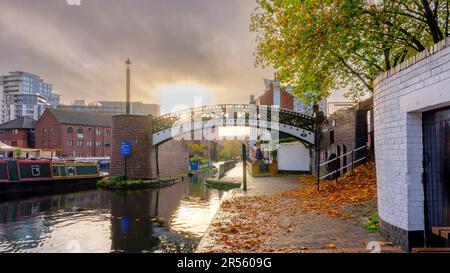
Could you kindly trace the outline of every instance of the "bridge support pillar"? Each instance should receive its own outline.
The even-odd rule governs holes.
[[[157,170],[156,150],[153,144],[153,135],[152,122],[151,118],[147,116],[127,115],[113,116],[112,141],[112,151],[110,175],[112,176],[123,175],[126,173],[129,179],[149,179],[158,177]],[[131,155],[126,158],[126,165],[125,162],[125,157],[121,153],[121,142],[129,142],[131,145]],[[125,166],[127,167],[126,172],[125,171]]]

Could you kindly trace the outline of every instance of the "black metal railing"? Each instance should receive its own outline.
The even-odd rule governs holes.
[[[367,145],[351,151],[342,155],[338,155],[334,158],[326,162],[319,164],[318,168],[319,172],[317,175],[318,179],[317,183],[320,183],[320,180],[329,179],[337,179],[348,171],[350,170],[353,175],[355,166],[362,162],[366,160],[368,155],[367,154],[368,147]]]

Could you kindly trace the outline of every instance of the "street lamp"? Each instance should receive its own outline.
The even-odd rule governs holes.
[[[131,62],[129,58],[128,58],[126,62],[127,67],[126,74],[126,113],[128,115],[132,114],[131,113],[131,90],[130,70]]]

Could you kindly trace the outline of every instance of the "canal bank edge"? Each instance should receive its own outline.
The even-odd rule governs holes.
[[[162,178],[151,180],[126,180],[122,178],[118,175],[117,177],[113,177],[102,179],[97,182],[97,186],[103,189],[108,190],[135,190],[150,189],[168,187],[176,184],[184,180],[184,176],[179,176],[167,178]]]

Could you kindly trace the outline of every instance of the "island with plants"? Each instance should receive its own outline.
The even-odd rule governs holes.
[[[104,189],[113,190],[137,190],[167,187],[181,182],[184,178],[181,176],[167,177],[163,177],[158,179],[142,180],[144,179],[134,180],[128,179],[124,176],[114,176],[112,177],[108,177],[98,181],[97,186]]]

